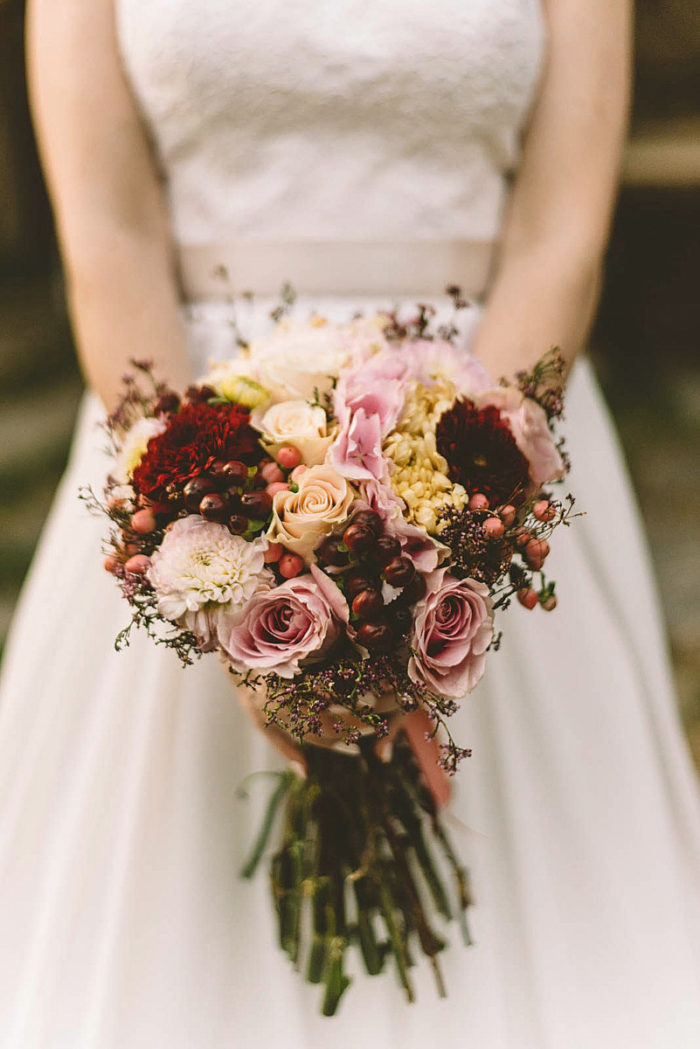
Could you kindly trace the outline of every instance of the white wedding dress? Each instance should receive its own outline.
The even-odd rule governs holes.
[[[480,686],[455,717],[456,737],[474,752],[456,780],[450,818],[455,842],[473,871],[475,947],[464,949],[454,928],[444,962],[449,999],[438,1000],[429,971],[421,974],[418,1004],[407,1006],[392,975],[357,978],[335,1019],[320,1018],[318,989],[307,986],[278,949],[265,874],[246,884],[237,877],[269,792],[269,780],[252,779],[247,801],[236,794],[245,776],[279,761],[266,740],[252,729],[213,657],[183,671],[174,656],[140,637],[120,655],[112,645],[129,612],[100,564],[101,521],[88,517],[76,491],[104,474],[96,399],[86,397],[71,458],[18,609],[5,660],[0,707],[0,1049],[358,1049],[480,1046],[486,1049],[695,1049],[700,1043],[700,809],[672,695],[656,595],[624,465],[589,366],[578,363],[570,383],[566,430],[574,465],[569,484],[588,515],[555,539],[550,568],[559,585],[560,607],[552,616],[515,607],[504,619],[505,640]],[[497,240],[508,180],[547,44],[537,0],[308,0],[117,0],[116,13],[125,66],[167,176],[175,237],[182,250],[259,242],[405,242],[409,263],[417,241]],[[233,346],[227,304],[208,301],[187,311],[195,363]],[[318,305],[334,319],[376,300],[349,294],[340,285]],[[241,328],[265,330],[270,300],[239,303]]]

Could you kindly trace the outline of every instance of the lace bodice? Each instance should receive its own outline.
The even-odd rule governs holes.
[[[498,232],[508,175],[517,161],[520,131],[532,100],[541,62],[544,27],[538,0],[304,0],[115,0],[122,54],[138,102],[150,126],[167,181],[176,238],[183,244],[204,244],[238,236],[281,239],[347,239],[494,238]]]

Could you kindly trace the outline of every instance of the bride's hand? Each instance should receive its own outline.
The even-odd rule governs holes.
[[[256,726],[262,730],[270,741],[287,760],[305,770],[306,764],[302,748],[297,738],[279,724],[270,724],[264,709],[266,701],[264,692],[245,685],[237,685],[237,693],[243,708]],[[353,751],[343,741],[345,731],[357,729],[364,735],[374,731],[340,704],[333,704],[320,714],[322,735],[310,734],[305,737],[304,743],[332,749]],[[375,709],[386,716],[389,726],[388,735],[377,741],[376,751],[380,758],[388,757],[392,741],[400,725],[402,711],[396,707],[394,694],[388,692],[375,702]],[[342,727],[340,732],[336,731],[339,723]]]

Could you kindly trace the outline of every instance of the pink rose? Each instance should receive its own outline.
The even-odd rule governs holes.
[[[490,405],[497,407],[510,428],[518,447],[529,463],[529,474],[534,484],[538,487],[562,477],[564,473],[564,464],[549,427],[546,414],[537,402],[527,397],[514,386],[488,388],[475,399],[478,409]]]
[[[485,665],[485,654],[493,635],[493,609],[487,585],[470,579],[460,579],[450,575],[444,567],[425,577],[428,587],[426,596],[416,605],[412,641],[413,652],[408,667],[411,680],[425,684],[437,694],[460,699],[474,688],[482,676]]]
[[[493,382],[485,366],[470,352],[445,340],[435,339],[418,339],[404,342],[401,353],[411,358],[411,375],[421,383],[429,383],[439,375],[454,383],[461,395],[472,397],[489,388]]]
[[[564,464],[549,427],[545,411],[537,402],[525,397],[518,411],[508,416],[509,422],[519,448],[530,462],[530,475],[534,483],[539,486],[561,478],[564,472]]]
[[[220,638],[223,650],[235,670],[244,673],[248,670],[276,673],[285,678],[291,678],[300,671],[300,661],[320,657],[337,639],[349,618],[349,608],[339,588],[315,565],[311,565],[311,573],[295,577],[274,588],[259,591],[248,603],[242,619]]]
[[[391,350],[384,350],[362,366],[342,371],[334,393],[334,409],[340,430],[338,437],[330,449],[328,460],[341,474],[352,479],[380,478],[386,473],[386,460],[382,453],[382,441],[395,426],[404,402],[405,384],[409,369],[404,357]]]

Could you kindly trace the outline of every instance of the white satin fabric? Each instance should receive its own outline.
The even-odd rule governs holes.
[[[587,515],[555,538],[550,562],[561,604],[552,616],[515,607],[502,622],[506,637],[484,680],[455,716],[454,732],[474,753],[459,775],[449,816],[456,845],[473,870],[475,947],[464,949],[454,929],[444,963],[449,999],[438,1001],[429,971],[420,972],[418,1004],[406,1006],[393,978],[357,977],[336,1019],[318,1017],[318,993],[293,972],[277,947],[265,875],[248,885],[237,878],[270,786],[263,778],[250,781],[247,801],[236,793],[246,775],[278,763],[263,736],[253,731],[213,657],[183,671],[174,656],[137,636],[128,652],[115,653],[112,640],[129,613],[100,563],[101,520],[91,518],[77,498],[78,487],[105,474],[97,401],[86,397],[71,457],[15,618],[3,668],[0,718],[0,1049],[323,1049],[478,1045],[490,1049],[692,1049],[700,1043],[700,819],[695,779],[680,731],[649,560],[619,449],[587,361],[574,368],[569,390],[567,434],[574,465],[568,484]],[[328,240],[349,238],[347,204],[356,236],[391,238],[417,220],[410,201],[420,201],[424,236],[490,237],[496,228],[508,170],[537,71],[542,35],[538,8],[527,0],[391,1],[362,10],[351,0],[306,4],[217,0],[121,0],[119,7],[125,57],[166,170],[178,236],[188,245],[252,234],[270,238],[269,215],[278,217],[288,237],[317,236],[319,203]],[[231,351],[230,305],[223,302],[185,307],[194,363]],[[378,297],[299,299],[300,317],[316,306],[334,320],[383,301]],[[270,299],[236,302],[239,326],[250,335],[268,328]],[[356,163],[340,197],[328,149]],[[305,149],[305,165],[324,143],[324,164],[301,181],[294,144]],[[412,125],[401,106],[405,95],[420,117],[412,154],[403,136]],[[462,318],[465,347],[480,317],[477,307]],[[368,102],[351,76],[362,68]]]

